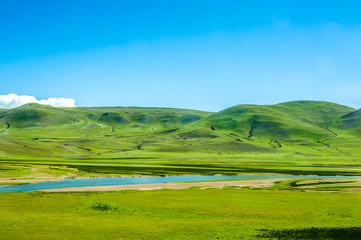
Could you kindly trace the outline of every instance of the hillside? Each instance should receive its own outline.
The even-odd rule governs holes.
[[[141,149],[156,152],[200,152],[229,153],[261,151],[273,152],[275,148],[280,148],[284,142],[289,145],[318,147],[326,139],[334,137],[334,132],[329,129],[330,122],[337,121],[332,125],[345,128],[352,125],[343,126],[341,123],[353,121],[352,126],[357,127],[360,120],[355,118],[359,115],[352,108],[328,102],[306,101],[296,101],[272,105],[238,105],[213,114],[208,112],[181,109],[161,108],[121,107],[77,108],[58,108],[36,104],[27,104],[17,108],[0,112],[0,121],[7,136],[11,135],[24,141],[28,138],[40,140],[35,144],[46,146],[50,138],[64,139],[64,137],[73,139],[71,143],[63,143],[68,145],[74,145],[83,149],[91,149],[97,144],[95,153],[101,154],[104,149],[114,149],[118,151],[129,151],[133,149]]]
[[[339,118],[335,119],[332,123],[332,128],[336,130],[341,130],[349,132],[351,134],[352,134],[360,136],[361,132],[361,109],[356,111],[355,111],[345,115]]]
[[[216,131],[220,131],[235,135],[248,140],[264,140],[280,142],[281,141],[303,144],[313,144],[326,138],[334,136],[334,133],[328,129],[331,122],[339,117],[354,111],[352,108],[333,103],[312,101],[296,101],[272,105],[238,105],[224,110],[214,114],[195,123],[198,127],[214,129]]]
[[[205,116],[209,115],[209,113],[200,111],[192,110],[173,109],[161,108],[115,107],[93,108],[58,108],[34,103],[30,103],[14,109],[0,111],[0,121],[3,123],[7,123],[13,127],[17,128],[36,127],[49,127],[59,125],[69,124],[82,121],[95,122],[111,126],[132,125],[140,125],[142,126],[155,124],[165,127],[172,125],[185,124],[198,120]]]
[[[12,109],[8,110],[4,110],[0,112],[0,121],[5,124],[7,128],[13,127],[18,128],[35,127],[39,127],[54,126],[62,124],[69,124],[77,120],[79,116],[72,114],[70,114],[66,111],[59,108],[55,108],[50,106],[42,105],[34,103],[29,103],[31,104],[26,104],[17,108]]]
[[[282,162],[292,159],[299,159],[299,164],[308,159],[340,159],[354,159],[361,155],[360,122],[360,111],[334,103],[311,101],[296,101],[270,105],[237,105],[216,113],[192,110],[165,108],[117,107],[98,107],[58,108],[30,103],[14,109],[1,109],[0,114],[0,162],[8,163],[16,159],[26,159],[16,162],[34,167],[40,164],[60,165],[92,172],[107,173],[126,173],[130,171],[142,174],[153,173],[162,173],[166,170],[177,173],[206,171],[212,173],[234,171],[235,165],[243,171],[251,167],[253,171],[263,172],[266,166],[268,172],[282,172],[289,171],[290,165]],[[271,166],[259,165],[258,160],[273,159]],[[239,165],[240,159],[253,159],[253,163]],[[208,164],[199,164],[205,160]],[[281,164],[275,171],[276,164]]]

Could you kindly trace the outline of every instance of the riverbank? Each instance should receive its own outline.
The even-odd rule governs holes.
[[[239,175],[235,176],[219,175],[213,175],[209,176],[205,175],[191,176],[186,176],[143,177],[97,178],[90,178],[68,179],[57,181],[42,182],[38,183],[18,185],[0,186],[0,192],[16,192],[39,191],[43,191],[45,190],[54,192],[61,191],[105,191],[122,190],[137,189],[141,190],[148,189],[152,189],[173,188],[178,189],[192,187],[207,187],[222,188],[229,186],[240,187],[255,187],[254,184],[258,184],[262,187],[265,182],[258,182],[254,180],[271,180],[266,183],[277,182],[277,181],[288,182],[284,179],[292,179],[295,183],[290,187],[295,187],[297,182],[306,180],[329,181],[335,181],[340,183],[347,182],[358,182],[361,178],[360,176],[328,176],[306,175]],[[320,185],[316,182],[310,185]],[[244,185],[248,180],[249,184]],[[308,183],[305,185],[308,187]]]
[[[227,181],[201,182],[181,183],[169,183],[147,184],[126,185],[106,186],[85,187],[65,188],[55,189],[39,190],[45,192],[68,192],[91,191],[108,191],[131,190],[157,190],[166,188],[169,189],[184,189],[194,187],[199,187],[203,189],[210,188],[216,188],[221,189],[227,187],[239,188],[243,187],[258,188],[270,187],[274,185],[274,183],[278,181],[288,180],[290,179],[279,179],[261,179],[257,180]]]

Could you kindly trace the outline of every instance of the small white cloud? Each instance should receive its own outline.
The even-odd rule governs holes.
[[[13,94],[10,94],[6,95],[0,95],[0,108],[13,108],[29,103],[36,103],[46,105],[50,105],[56,107],[76,107],[75,104],[75,100],[71,98],[55,98],[57,97],[52,98],[37,100],[34,96],[22,95]]]
[[[54,98],[43,99],[39,101],[40,104],[49,105],[56,107],[75,107],[75,100],[71,98],[58,98],[54,97]]]

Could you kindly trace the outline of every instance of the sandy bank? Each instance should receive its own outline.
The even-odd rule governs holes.
[[[268,179],[233,181],[227,181],[205,182],[201,182],[179,183],[169,183],[147,184],[124,185],[106,186],[83,187],[65,188],[54,189],[44,190],[40,190],[46,192],[66,192],[89,191],[107,191],[130,190],[153,190],[166,188],[171,189],[183,189],[192,187],[211,188],[217,188],[221,189],[227,186],[232,187],[250,187],[255,188],[259,187],[260,188],[273,186],[274,182],[288,180],[290,179],[281,178],[283,179]]]

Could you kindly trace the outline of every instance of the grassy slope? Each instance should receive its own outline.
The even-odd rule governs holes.
[[[330,125],[329,129],[335,133],[335,137],[329,140],[328,143],[336,146],[351,155],[356,155],[360,153],[361,145],[361,109],[356,111],[352,112],[336,119]]]
[[[15,109],[0,111],[0,159],[4,169],[13,169],[0,172],[2,176],[13,177],[25,176],[32,177],[40,173],[52,175],[62,174],[66,171],[80,175],[91,173],[96,175],[111,174],[182,174],[197,173],[208,174],[223,173],[232,174],[252,172],[344,174],[348,174],[361,167],[359,146],[361,141],[353,131],[342,129],[337,123],[355,109],[333,103],[310,101],[297,101],[271,105],[238,105],[214,114],[195,110],[156,108],[118,107],[96,108],[57,108],[35,104],[28,104]],[[73,170],[56,169],[45,166],[70,166]],[[77,169],[85,171],[80,173]]]
[[[361,108],[360,110],[354,111],[339,118],[334,121],[333,121],[332,125],[334,128],[346,131],[349,131],[355,134],[361,134]]]
[[[325,137],[332,135],[327,129],[329,122],[354,110],[354,109],[344,106],[327,102],[305,101],[296,101],[272,105],[238,105],[219,112],[203,120],[206,121],[216,129],[227,130],[237,132],[244,136],[265,138],[263,137],[292,140],[293,138],[300,141],[303,139],[313,139]]]
[[[159,133],[159,135],[164,135],[168,132],[163,132],[170,128],[178,128],[183,125],[209,115],[209,113],[194,110],[147,108],[74,108],[72,109],[56,108],[34,104],[30,104],[4,112],[0,116],[3,126],[11,126],[4,128],[2,135],[8,144],[2,151],[21,155],[23,152],[25,156],[37,156],[43,153],[51,152],[51,156],[63,155],[67,153],[78,155],[77,152],[81,153],[85,153],[93,155],[111,150],[120,151],[124,151],[138,149],[143,142],[139,139],[154,133]],[[16,148],[12,151],[11,144]],[[71,150],[73,145],[75,145],[75,149]],[[67,148],[62,147],[66,144]],[[121,138],[127,138],[125,141]]]

